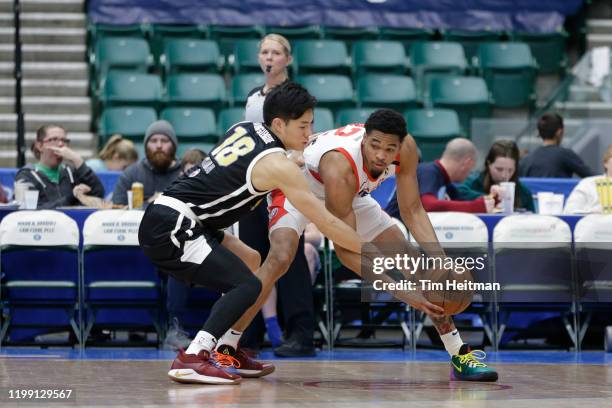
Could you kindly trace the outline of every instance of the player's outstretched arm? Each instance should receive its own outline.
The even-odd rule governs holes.
[[[252,184],[259,190],[265,190],[280,189],[293,205],[318,227],[321,232],[333,241],[355,253],[361,253],[361,240],[353,229],[329,212],[321,201],[316,198],[309,188],[306,180],[299,168],[282,154],[270,154],[259,161],[255,166],[252,172]]]
[[[402,220],[414,238],[430,256],[444,254],[439,244],[434,230],[427,214],[423,207],[420,197],[417,175],[418,156],[416,143],[410,135],[407,135],[403,141],[400,150],[400,170],[396,176],[397,190],[397,198]]]

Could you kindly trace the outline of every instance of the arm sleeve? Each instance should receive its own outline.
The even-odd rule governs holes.
[[[81,183],[89,186],[91,190],[89,194],[96,197],[103,198],[104,196],[104,188],[102,183],[98,177],[90,167],[83,163],[79,168],[75,170],[76,180],[77,178],[77,184]]]
[[[466,183],[456,185],[456,191],[458,200],[474,200],[484,195],[484,193],[480,191],[474,189]]]
[[[483,197],[470,201],[444,200],[439,200],[434,194],[426,194],[421,196],[421,200],[426,211],[438,212],[445,211],[452,211],[476,213],[486,213],[486,208]]]
[[[574,173],[583,178],[595,175],[589,166],[587,166],[579,156],[575,152],[568,150],[566,161],[567,165],[572,171]]]
[[[128,205],[127,196],[127,191],[131,188],[130,178],[126,172],[121,174],[118,180],[113,193],[112,200],[113,204],[124,205]]]
[[[588,210],[588,195],[585,188],[585,183],[581,181],[572,191],[568,197],[563,210],[564,214],[573,214],[577,211],[584,211]]]

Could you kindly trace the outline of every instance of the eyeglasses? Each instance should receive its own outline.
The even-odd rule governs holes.
[[[62,141],[64,145],[69,145],[71,141],[70,139],[66,138],[53,137],[42,141],[43,143],[58,144]]]

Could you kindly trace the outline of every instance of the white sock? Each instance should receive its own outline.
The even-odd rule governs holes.
[[[205,350],[210,352],[214,349],[217,342],[214,336],[207,332],[200,330],[197,334],[185,352],[187,354],[193,354],[197,355],[200,351]]]
[[[451,357],[458,354],[463,343],[463,342],[459,333],[456,329],[453,331],[440,336],[443,343],[447,352],[448,352]]]
[[[231,328],[222,336],[217,344],[217,348],[218,347],[222,345],[226,345],[230,346],[235,350],[237,350],[238,344],[243,332],[237,331]]]

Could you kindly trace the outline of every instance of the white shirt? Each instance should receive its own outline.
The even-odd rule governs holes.
[[[606,177],[606,174],[584,178],[580,181],[572,191],[566,202],[564,210],[564,214],[587,213],[602,213],[602,209],[596,187],[596,180]]]

